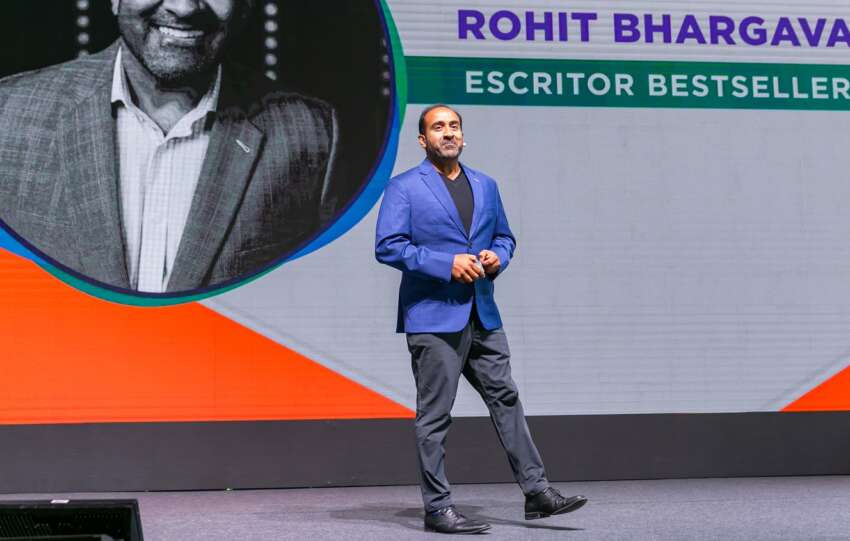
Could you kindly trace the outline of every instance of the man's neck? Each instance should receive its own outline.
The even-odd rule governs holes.
[[[429,158],[430,162],[440,174],[454,181],[461,173],[461,167],[458,160],[454,160],[446,161]]]
[[[197,106],[201,99],[208,91],[214,81],[215,71],[179,87],[167,87],[162,85],[147,68],[142,65],[132,52],[125,47],[122,55],[122,64],[129,83],[131,96],[136,106],[146,114],[167,134],[179,120]]]

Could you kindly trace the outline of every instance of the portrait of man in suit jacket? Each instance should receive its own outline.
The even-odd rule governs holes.
[[[117,19],[121,37],[104,51],[64,63],[0,80],[0,221],[47,258],[87,278],[117,288],[149,293],[185,292],[222,284],[258,271],[299,249],[319,232],[333,212],[327,197],[335,173],[338,133],[335,109],[321,100],[275,89],[264,75],[240,66],[226,55],[255,9],[255,0],[111,0]]]

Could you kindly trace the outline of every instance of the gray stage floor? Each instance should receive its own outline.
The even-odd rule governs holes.
[[[850,477],[807,477],[803,478],[770,478],[556,483],[564,494],[585,494],[591,502],[573,514],[534,521],[523,521],[521,493],[514,485],[456,485],[455,500],[462,512],[493,523],[492,531],[479,537],[495,540],[617,540],[640,541],[739,540],[850,541]],[[327,540],[366,541],[447,538],[423,532],[418,487],[371,487],[274,490],[147,493],[0,495],[0,499],[132,497],[139,500],[146,541],[218,541]]]

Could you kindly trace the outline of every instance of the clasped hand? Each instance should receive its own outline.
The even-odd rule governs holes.
[[[500,269],[500,261],[496,253],[490,250],[482,250],[479,254],[478,258],[471,254],[458,254],[454,256],[452,271],[452,278],[457,281],[468,284],[488,274],[495,274]]]

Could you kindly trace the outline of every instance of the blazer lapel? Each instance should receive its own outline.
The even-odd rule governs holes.
[[[210,135],[210,142],[167,288],[171,292],[199,288],[209,272],[241,203],[247,185],[262,149],[264,134],[243,115],[225,111],[218,114]]]
[[[463,226],[456,206],[442,178],[430,162],[426,159],[420,166],[419,170],[424,182],[449,215],[455,225],[466,238],[467,232]]]
[[[59,119],[57,145],[73,230],[78,243],[82,274],[115,287],[129,288],[118,188],[117,161],[115,155],[115,123],[112,114],[110,81],[117,47],[113,47],[112,53],[104,55],[102,72],[92,84],[96,89],[94,93]]]
[[[470,237],[472,237],[476,231],[484,206],[484,192],[482,184],[475,171],[465,166],[462,166],[465,173],[469,181],[472,190],[474,207],[473,210],[473,216],[470,231]]]

